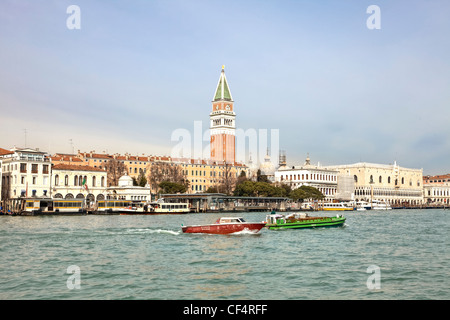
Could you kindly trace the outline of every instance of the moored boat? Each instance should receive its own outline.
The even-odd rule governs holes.
[[[120,214],[124,213],[133,212],[132,202],[127,200],[107,199],[109,200],[101,200],[97,201],[97,209],[94,214]]]
[[[182,226],[182,233],[198,233],[221,234],[229,234],[244,231],[248,231],[254,233],[258,232],[265,226],[265,222],[246,222],[243,218],[239,217],[222,217],[217,220],[214,224],[196,225],[186,226]]]
[[[166,203],[160,201],[156,202],[135,204],[131,206],[126,210],[121,210],[120,215],[143,215],[166,214],[183,214],[190,213],[189,203]]]
[[[356,204],[356,210],[358,211],[362,211],[371,210],[372,208],[370,203],[366,201],[357,201]]]
[[[372,210],[391,210],[392,208],[387,202],[379,200],[372,200],[370,205],[371,205]]]
[[[324,211],[351,211],[355,210],[355,208],[351,203],[341,202],[330,202],[332,203],[327,203],[319,204],[318,209]]]
[[[85,201],[84,199],[56,199],[41,197],[32,197],[28,198],[24,198],[16,199],[16,203],[15,207],[11,212],[12,215],[22,215],[26,216],[45,215],[69,215],[86,214]]]
[[[266,216],[266,227],[271,230],[288,229],[308,228],[327,227],[333,227],[342,226],[345,222],[346,218],[341,215],[338,215],[334,217],[311,217],[304,213],[296,213],[285,216],[281,214],[270,214]]]

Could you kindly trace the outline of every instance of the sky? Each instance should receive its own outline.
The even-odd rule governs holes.
[[[176,129],[185,129],[194,135],[194,121],[201,121],[203,132],[208,129],[211,104],[223,64],[234,102],[237,128],[245,130],[279,130],[279,148],[285,151],[288,165],[302,165],[308,153],[313,164],[332,165],[365,162],[391,164],[395,161],[402,167],[423,169],[425,175],[450,173],[450,3],[446,0],[413,1],[349,0],[320,1],[306,0],[183,0],[49,1],[1,0],[0,5],[0,147],[5,149],[28,146],[52,153],[86,152],[157,155],[170,155],[177,142],[171,138]],[[74,12],[66,10],[71,4],[80,7],[80,29],[68,29],[67,24]],[[373,15],[367,9],[371,4],[379,7],[380,29],[368,29],[367,22]]]

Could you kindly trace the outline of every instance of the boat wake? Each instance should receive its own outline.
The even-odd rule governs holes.
[[[252,231],[248,229],[244,229],[244,230],[228,234],[231,235],[260,235],[259,229],[258,231]]]
[[[181,233],[181,231],[177,231],[164,229],[159,229],[143,228],[139,228],[137,229],[129,229],[128,228],[127,233],[132,234],[163,234],[180,235]]]

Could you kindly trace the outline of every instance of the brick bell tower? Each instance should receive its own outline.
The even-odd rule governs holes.
[[[234,104],[224,71],[224,65],[222,68],[219,80],[212,103],[212,111],[210,114],[210,159],[220,164],[226,163],[229,164],[234,164],[235,160],[235,121],[236,115],[234,111]]]

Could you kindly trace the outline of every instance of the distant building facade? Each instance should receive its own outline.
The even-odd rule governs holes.
[[[90,166],[65,164],[55,164],[52,169],[52,198],[63,199],[84,199],[93,204],[95,201],[105,199],[107,175],[105,169],[95,168]]]
[[[134,186],[132,178],[128,175],[124,175],[119,179],[118,186],[111,186],[107,188],[107,199],[126,200],[136,202],[146,202],[151,200],[150,186],[148,185],[144,187]]]
[[[446,205],[450,204],[450,174],[445,175],[429,176],[423,176],[424,202],[428,204],[435,204],[437,205],[442,204]]]
[[[231,182],[235,182],[241,173],[242,171],[247,177],[248,169],[245,165],[238,163],[231,163],[226,165],[222,164],[217,164],[216,162],[209,160],[198,160],[190,159],[179,162],[179,164],[185,177],[189,182],[189,187],[187,193],[195,193],[206,192],[211,187],[218,187],[225,183],[226,178]],[[226,173],[228,173],[228,177],[226,177]]]
[[[353,176],[354,184],[354,192],[355,200],[371,201],[373,199],[385,201],[392,205],[405,205],[403,204],[417,205],[423,203],[423,169],[413,169],[401,167],[395,162],[391,165],[367,163],[359,163],[344,165],[328,166],[329,169],[337,170],[341,176]]]
[[[333,200],[335,196],[337,188],[337,176],[339,171],[335,169],[331,169],[326,167],[322,167],[318,165],[312,165],[309,156],[308,156],[302,166],[292,166],[292,167],[285,165],[285,161],[275,172],[275,181],[289,185],[293,189],[299,188],[301,185],[310,186],[318,189],[325,196],[325,200]]]
[[[2,188],[1,197],[2,201],[13,198],[34,196],[37,197],[50,197],[51,161],[47,154],[41,151],[29,148],[14,148],[8,151],[4,149],[0,156],[2,159],[2,172],[1,176],[2,182]]]

